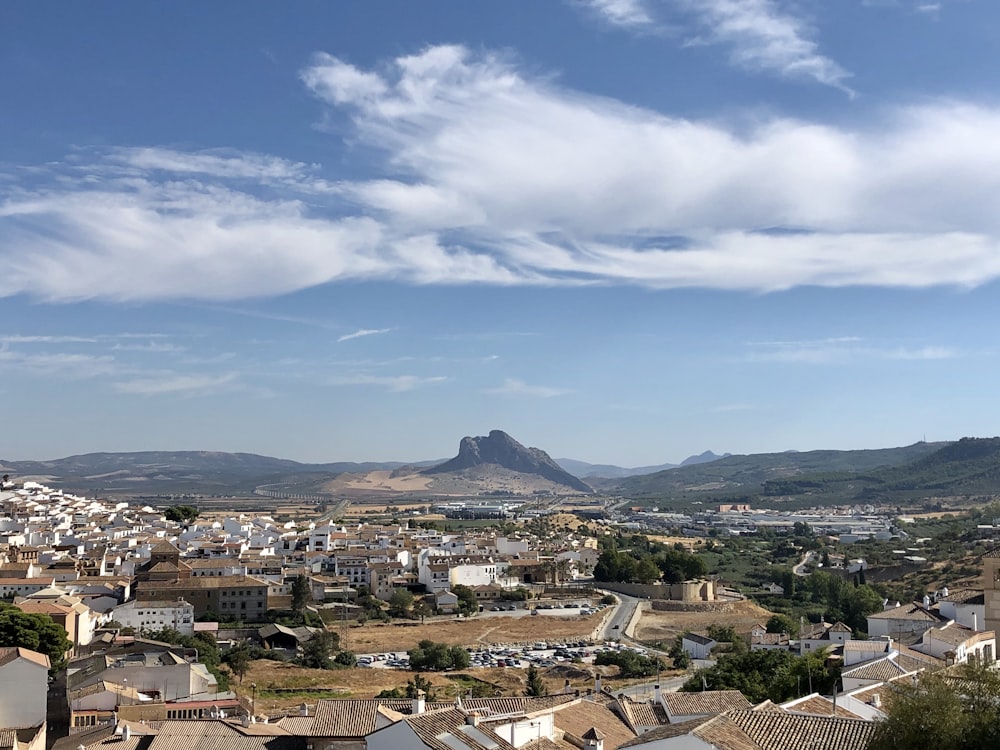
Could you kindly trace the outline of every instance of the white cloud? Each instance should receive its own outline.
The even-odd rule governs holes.
[[[123,393],[148,396],[171,394],[202,395],[218,391],[222,387],[231,385],[239,378],[235,372],[216,375],[169,374],[161,376],[134,379],[114,383],[115,389]]]
[[[11,334],[7,335],[0,335],[0,344],[41,343],[51,344],[74,343],[96,343],[99,339],[91,337],[70,336],[62,335],[26,335]]]
[[[537,385],[531,385],[522,380],[510,378],[507,378],[501,386],[491,389],[487,389],[485,393],[496,395],[523,396],[542,398],[550,398],[568,394],[569,390],[559,388]]]
[[[369,336],[384,334],[392,331],[392,328],[386,328],[382,329],[360,329],[352,333],[341,336],[337,340],[338,343]]]
[[[605,21],[613,26],[627,28],[645,27],[652,24],[653,20],[643,0],[585,0],[585,4],[594,11]]]
[[[392,392],[404,392],[413,390],[417,388],[446,382],[447,378],[443,376],[420,377],[411,375],[385,376],[380,376],[364,374],[339,376],[328,379],[327,384],[333,386],[364,386],[371,385],[383,387]]]
[[[358,69],[325,55],[302,75],[315,94],[354,127],[353,140],[385,156],[371,171],[386,177],[343,184],[302,201],[299,183],[318,179],[313,167],[257,155],[130,150],[50,172],[44,187],[10,189],[0,208],[0,296],[24,294],[45,300],[225,300],[278,295],[335,281],[376,279],[421,284],[569,285],[632,284],[655,288],[699,287],[767,291],[802,286],[976,286],[1000,277],[1000,217],[992,199],[1000,190],[1000,109],[948,101],[895,111],[869,128],[848,128],[777,117],[746,127],[677,118],[560,88],[550,80],[525,76],[510,59],[447,45],[397,59],[373,72]],[[125,157],[129,174],[117,174]]]
[[[697,18],[702,32],[699,42],[725,45],[731,49],[731,60],[738,66],[752,71],[776,73],[789,78],[809,78],[821,83],[849,91],[844,82],[851,75],[837,63],[819,52],[818,44],[810,38],[802,20],[782,10],[774,0],[677,0],[680,5]]]
[[[867,360],[938,360],[951,359],[961,356],[961,352],[951,347],[927,345],[914,348],[904,347],[891,347],[866,342],[861,338],[847,336],[813,340],[756,342],[749,344],[752,350],[746,359],[753,362],[766,362],[812,364],[847,364],[853,362]]]

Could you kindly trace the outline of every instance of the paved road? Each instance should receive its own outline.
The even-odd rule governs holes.
[[[602,640],[626,638],[625,630],[632,617],[635,610],[641,600],[637,598],[615,592],[614,594],[620,601],[613,614],[608,620],[600,636]]]
[[[798,576],[806,576],[805,567],[809,565],[813,561],[816,556],[816,551],[807,551],[803,556],[799,563],[793,567],[793,573]]]

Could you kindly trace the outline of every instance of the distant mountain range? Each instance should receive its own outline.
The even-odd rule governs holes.
[[[567,458],[560,458],[555,460],[558,465],[575,476],[585,479],[592,477],[611,479],[617,479],[663,471],[685,466],[711,462],[732,455],[727,453],[720,456],[710,451],[706,451],[701,454],[690,456],[679,464],[666,463],[657,465],[628,468],[614,465],[600,464],[594,464]]]
[[[735,495],[747,496],[761,493],[769,482],[796,481],[813,475],[826,474],[849,476],[886,467],[900,467],[933,454],[952,444],[920,442],[909,446],[885,449],[836,451],[828,450],[772,453],[728,456],[711,462],[691,465],[646,475],[629,477],[619,483],[618,492],[631,497],[654,496],[665,499],[689,497],[699,494],[716,496]]]
[[[817,451],[718,456],[710,451],[688,459],[681,465],[630,476],[607,476],[619,472],[640,472],[660,467],[627,468],[562,459],[554,462],[544,450],[525,447],[505,433],[496,429],[486,436],[462,438],[455,458],[415,463],[391,462],[339,462],[309,464],[246,453],[176,452],[93,453],[49,461],[0,461],[0,471],[21,479],[33,479],[80,494],[151,496],[186,494],[249,496],[257,490],[335,496],[450,496],[592,492],[591,488],[634,499],[641,505],[741,497],[786,507],[852,502],[863,503],[963,495],[1000,496],[1000,438],[965,438],[953,443],[918,443],[903,447],[873,450]]]

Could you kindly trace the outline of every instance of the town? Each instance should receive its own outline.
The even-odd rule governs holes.
[[[995,662],[1000,591],[977,584],[929,592],[917,601],[879,601],[864,611],[842,606],[844,620],[795,621],[749,602],[788,599],[786,588],[809,586],[807,569],[822,570],[819,551],[793,544],[799,562],[785,580],[742,591],[704,571],[690,551],[738,543],[746,535],[838,535],[841,547],[915,542],[891,515],[876,510],[775,513],[732,504],[688,515],[626,508],[613,498],[605,500],[611,520],[565,514],[560,500],[497,510],[495,503],[466,502],[453,531],[444,513],[395,522],[276,521],[266,514],[203,517],[191,506],[152,507],[74,495],[33,482],[5,480],[0,496],[0,584],[2,632],[38,630],[0,649],[0,725],[12,750],[96,748],[124,741],[145,747],[182,738],[243,746],[378,748],[402,741],[415,748],[562,748],[686,747],[691,737],[723,749],[776,736],[838,738],[834,748],[864,748],[871,742],[899,685],[969,665],[987,668]],[[755,655],[763,659],[796,659],[809,666],[779,697],[772,686],[734,688],[719,672],[720,665]],[[608,571],[625,559],[613,539],[654,540],[668,528],[679,534],[661,559],[676,565],[644,573],[642,559],[627,575]],[[847,577],[872,571],[865,560],[823,552],[826,564]],[[982,555],[982,581],[1000,580],[1000,555]],[[314,675],[308,683],[281,682],[279,667]],[[921,569],[926,558],[904,554],[902,562]],[[464,678],[445,686],[433,679],[451,672]],[[518,507],[531,511],[517,524],[510,519]]]

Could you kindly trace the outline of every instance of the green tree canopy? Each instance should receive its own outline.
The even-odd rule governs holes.
[[[411,611],[414,604],[414,597],[410,592],[403,588],[396,588],[393,592],[389,600],[389,614],[394,617],[403,618],[409,618],[412,613]]]
[[[410,667],[413,671],[441,671],[467,668],[471,662],[469,654],[465,649],[459,646],[450,646],[444,643],[439,643],[428,640],[421,640],[417,648],[408,651]]]
[[[888,718],[880,724],[866,750],[975,750],[1000,746],[1000,675],[988,667],[966,666],[955,675],[922,674],[918,683],[899,681],[893,684],[892,692],[884,698],[884,709]]]
[[[52,669],[60,669],[65,663],[65,657],[72,645],[64,628],[55,622],[50,616],[42,614],[27,614],[11,604],[0,603],[0,646],[19,646],[48,655]]]
[[[164,515],[167,520],[180,523],[189,523],[194,520],[199,516],[200,512],[196,507],[188,505],[178,505],[167,508]]]
[[[458,608],[459,612],[466,615],[470,615],[478,612],[478,602],[473,591],[467,586],[459,584],[452,587],[451,591],[458,597]]]
[[[527,682],[525,695],[531,697],[542,697],[548,694],[545,684],[537,668],[533,664],[529,666],[527,673]]]
[[[767,621],[765,625],[767,633],[783,633],[791,635],[797,635],[798,631],[793,621],[789,616],[779,613],[771,616]]]
[[[294,611],[299,613],[303,612],[306,606],[312,599],[312,593],[308,578],[304,575],[299,574],[293,581],[291,589],[292,601],[291,607]]]
[[[682,686],[682,690],[694,692],[704,689],[717,690],[733,689],[742,692],[751,702],[756,703],[769,699],[775,702],[782,702],[807,694],[810,690],[818,692],[831,692],[839,676],[839,669],[827,666],[824,651],[800,657],[786,651],[772,650],[763,650],[731,654],[723,657],[712,667],[699,671]]]

